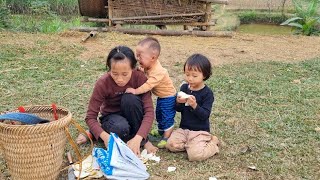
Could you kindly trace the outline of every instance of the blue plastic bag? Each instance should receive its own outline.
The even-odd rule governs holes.
[[[100,148],[93,148],[93,156],[100,167],[101,170],[104,174],[107,179],[126,180],[144,180],[149,178],[149,175],[147,171],[146,167],[142,162],[132,151],[115,133],[111,133],[107,150]]]
[[[24,113],[16,112],[11,112],[13,113],[9,113],[1,115],[0,116],[0,120],[12,120],[21,122],[25,124],[34,124],[50,122],[50,121],[43,119],[33,114]]]

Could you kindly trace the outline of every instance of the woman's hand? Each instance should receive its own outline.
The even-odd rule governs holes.
[[[135,135],[135,137],[128,141],[127,144],[127,145],[133,152],[135,154],[139,157],[140,157],[140,145],[143,138],[139,135]]]
[[[144,68],[143,68],[139,66],[138,68],[137,66],[137,70],[140,71],[144,72]]]
[[[176,101],[178,103],[186,103],[187,101],[187,99],[185,98],[183,98],[179,96],[177,96]]]
[[[198,106],[197,105],[196,99],[192,94],[187,100],[187,102],[189,105],[190,106],[194,109]]]
[[[136,94],[136,90],[132,88],[127,88],[125,92],[126,93],[131,93],[135,95]]]
[[[103,141],[106,148],[108,148],[108,144],[110,135],[106,132],[104,130],[100,135],[100,137]]]

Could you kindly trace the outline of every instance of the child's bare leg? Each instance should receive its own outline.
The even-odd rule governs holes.
[[[166,130],[163,135],[163,138],[168,139],[172,133],[173,132],[173,128],[169,128],[171,129]]]
[[[158,148],[165,148],[165,147],[167,143],[168,138],[169,138],[173,131],[173,127],[169,129],[165,131],[164,130],[163,136],[161,140],[157,145]]]
[[[149,140],[147,143],[146,141],[146,145],[145,143],[144,148],[148,151],[146,152],[151,153],[156,154],[156,153],[158,150],[158,148],[154,146],[153,145]]]

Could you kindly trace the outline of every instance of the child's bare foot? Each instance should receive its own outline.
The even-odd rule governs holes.
[[[79,134],[77,138],[76,139],[76,143],[80,145],[81,144],[83,144],[87,142],[87,137],[83,134]]]
[[[158,148],[154,146],[153,145],[149,140],[144,146],[144,147],[147,151],[148,154],[153,153],[151,154],[156,154],[156,153],[158,150]]]

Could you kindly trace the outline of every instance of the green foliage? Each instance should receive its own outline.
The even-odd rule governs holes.
[[[304,7],[302,3],[298,0],[294,0],[295,12],[296,10],[295,16],[287,20],[280,25],[286,25],[291,26],[295,29],[295,33],[297,34],[301,34],[309,36],[312,35],[318,35],[320,31],[319,27],[320,25],[320,17],[317,11],[318,9],[319,0],[311,0],[307,8]]]
[[[7,3],[13,13],[21,13],[25,14],[26,13],[30,13],[30,15],[33,11],[32,7],[35,7],[39,5],[43,5],[46,4],[46,8],[50,8],[50,11],[54,12],[60,15],[74,15],[78,14],[78,0],[29,0],[7,0]]]
[[[31,13],[34,15],[52,15],[53,13],[50,9],[50,3],[49,5],[48,1],[32,1],[30,5]]]
[[[71,27],[76,26],[80,26],[81,22],[79,17],[63,17],[54,15],[48,16],[48,15],[44,17],[45,16],[24,15],[15,15],[13,16],[12,17],[12,26],[14,31],[32,32],[53,33],[60,32]],[[67,20],[62,20],[65,19]]]
[[[41,0],[31,1],[21,1],[21,3],[27,6],[30,14],[22,15],[17,15],[17,14],[10,16],[9,10],[5,4],[3,0],[0,0],[1,3],[0,8],[0,29],[5,28],[15,31],[31,32],[35,32],[50,33],[60,32],[73,26],[79,26],[81,25],[80,21],[80,17],[76,16],[58,16],[56,12],[52,11],[52,1],[45,1]],[[19,1],[8,0],[12,3],[16,3]],[[59,2],[55,1],[58,4],[64,2],[64,1]],[[93,25],[88,23],[87,25]]]
[[[10,17],[10,12],[8,8],[6,6],[6,2],[4,0],[0,0],[0,29],[9,27],[9,20],[8,20]]]
[[[284,21],[287,17],[282,14],[283,13],[279,13],[261,12],[252,10],[250,11],[243,11],[238,14],[241,24],[258,23],[264,23],[279,24]]]

